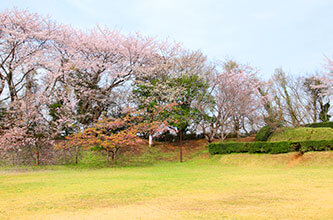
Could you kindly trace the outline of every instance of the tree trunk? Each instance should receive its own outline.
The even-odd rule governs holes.
[[[76,145],[75,154],[75,164],[78,164],[79,151],[79,147],[77,146]]]
[[[110,158],[110,154],[108,149],[106,150],[107,154],[107,161],[109,164]],[[113,156],[112,155],[112,157],[113,157]]]
[[[240,138],[240,132],[239,134],[240,126],[239,118],[235,117],[234,117],[233,121],[234,119],[234,133],[235,133],[237,138]]]
[[[224,142],[225,138],[227,134],[225,134],[224,129],[221,129],[220,132],[220,141],[223,142]]]
[[[13,154],[12,155],[12,164],[13,166],[16,165],[15,160],[15,156],[17,155]]]
[[[153,145],[153,138],[151,134],[149,134],[149,147],[152,147]]]
[[[179,138],[179,156],[180,162],[183,162],[183,158],[182,145],[182,132],[180,129]]]
[[[16,90],[13,80],[13,73],[11,72],[10,71],[7,77],[7,83],[8,87],[11,100],[11,102],[14,102],[15,101],[17,97]]]
[[[242,128],[245,132],[246,135],[249,135],[249,133],[246,128],[244,118],[242,121]]]
[[[38,149],[36,152],[36,161],[35,161],[37,166],[41,165],[40,164],[40,153]]]
[[[0,74],[0,96],[4,90],[5,86],[5,81],[4,77]]]
[[[207,139],[208,143],[211,143],[213,141],[215,134],[215,132],[211,132],[209,133],[204,133],[205,138]]]
[[[117,154],[119,149],[119,147],[115,147],[115,149],[113,157],[113,161],[115,162],[117,158]]]
[[[113,150],[112,157],[112,162],[115,162],[115,156],[116,158],[115,153]]]
[[[317,121],[317,101],[315,96],[313,99],[313,123],[316,123]]]
[[[119,149],[119,147],[114,147],[112,151],[111,159],[113,163],[115,163],[117,158],[117,153]]]

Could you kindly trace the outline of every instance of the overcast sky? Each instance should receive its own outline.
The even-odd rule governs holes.
[[[49,15],[59,22],[86,29],[98,24],[120,29],[124,32],[139,32],[163,39],[167,37],[183,43],[184,47],[195,50],[201,50],[213,61],[232,58],[239,62],[246,63],[258,68],[263,76],[267,78],[273,73],[275,68],[282,67],[287,73],[298,75],[323,70],[326,56],[333,58],[333,0],[0,0],[0,9],[16,7],[45,15]]]

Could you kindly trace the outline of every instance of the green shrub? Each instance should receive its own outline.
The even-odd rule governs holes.
[[[261,128],[256,135],[255,140],[256,141],[267,141],[271,134],[272,134],[272,130],[269,126],[265,126]]]
[[[300,147],[300,151],[304,152],[313,151],[328,151],[333,150],[333,140],[322,140],[318,141],[305,141],[299,142]]]
[[[217,142],[213,143],[210,143],[209,146],[209,153],[213,155],[216,154],[225,154],[236,153],[240,153],[247,152],[246,143],[240,142]]]
[[[213,155],[216,154],[245,153],[247,152],[250,153],[266,153],[275,154],[293,152],[298,151],[302,152],[315,151],[328,151],[333,150],[333,140],[320,140],[318,141],[297,141],[299,142],[291,141],[269,142],[251,142],[247,143],[237,142],[217,142],[209,144],[209,153]]]
[[[270,153],[274,154],[281,153],[285,153],[290,152],[290,148],[291,144],[290,142],[249,142],[248,144],[247,142],[248,152],[251,153]]]
[[[240,142],[230,142],[227,144],[222,145],[224,146],[226,152],[229,153],[240,153],[247,152],[246,145],[246,143]]]
[[[291,151],[291,149],[292,143],[290,142],[271,142],[273,143],[266,142],[267,146],[269,150],[268,153],[275,154],[283,153],[287,153]]]
[[[305,127],[310,127],[314,128],[325,127],[333,128],[333,121],[329,121],[327,122],[323,122],[308,124],[305,125]]]
[[[247,143],[248,152],[251,153],[259,153],[263,152],[263,150],[265,142],[250,142],[252,143]]]
[[[218,154],[222,154],[219,149],[219,143],[221,142],[213,142],[215,143],[210,143],[208,149],[208,150],[211,155]]]

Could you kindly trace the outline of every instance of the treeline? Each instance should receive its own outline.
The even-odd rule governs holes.
[[[140,138],[148,138],[151,145],[152,139],[167,134],[175,134],[181,141],[187,133],[202,134],[210,143],[215,137],[223,140],[230,134],[238,135],[256,133],[262,126],[267,125],[273,128],[281,126],[298,126],[314,122],[329,120],[330,98],[332,94],[332,61],[328,60],[328,66],[323,73],[294,78],[285,74],[282,69],[277,69],[271,80],[265,82],[258,77],[257,69],[229,60],[219,63],[212,63],[199,51],[188,51],[177,43],[164,42],[138,34],[125,35],[115,30],[99,27],[86,31],[59,24],[52,20],[30,12],[13,9],[0,13],[0,145],[0,157],[2,162],[17,164],[62,163],[77,158],[82,149],[94,149],[102,152],[113,160],[121,152],[131,149]]]

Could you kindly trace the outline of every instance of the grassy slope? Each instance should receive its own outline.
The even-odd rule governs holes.
[[[333,218],[333,152],[310,152],[299,158],[295,159],[295,154],[263,155],[236,154],[210,157],[204,153],[199,156],[182,164],[175,162],[160,162],[149,166],[90,169],[85,168],[73,169],[65,166],[56,167],[52,170],[28,171],[0,171],[0,219],[32,219],[60,219],[64,218],[79,219],[108,219],[113,218],[134,219],[138,218],[151,219],[189,219],[193,218],[216,219],[225,217],[247,219],[277,218],[302,219],[308,218],[323,219]]]
[[[333,139],[333,129],[331,128],[310,128],[306,127],[304,128],[300,128],[284,129],[280,131],[276,132],[270,137],[268,141],[293,141],[314,140],[329,140]]]

